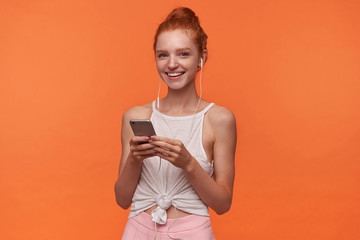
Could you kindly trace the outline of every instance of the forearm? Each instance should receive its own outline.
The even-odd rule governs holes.
[[[115,194],[118,205],[125,209],[127,209],[131,204],[133,195],[136,189],[141,172],[142,162],[136,161],[129,155],[125,163],[124,167],[120,170],[118,178],[115,184]]]
[[[211,208],[218,214],[222,214],[228,211],[230,208],[232,200],[232,190],[228,189],[215,181],[214,179],[210,177],[195,159],[193,159],[192,164],[189,164],[189,167],[184,170],[187,178],[190,182],[196,191],[200,198],[205,204]]]

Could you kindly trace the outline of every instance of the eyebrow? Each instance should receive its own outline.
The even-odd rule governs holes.
[[[177,49],[177,51],[186,51],[190,50],[191,51],[193,49],[189,48],[180,48],[182,49]]]
[[[181,49],[176,49],[177,52],[186,51],[190,51],[193,49],[189,48],[179,48]],[[167,52],[167,50],[164,50],[160,49],[155,51],[158,53],[159,52]]]

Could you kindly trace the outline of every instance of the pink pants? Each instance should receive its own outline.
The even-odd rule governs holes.
[[[122,238],[122,240],[155,240],[155,234],[157,240],[179,239],[194,240],[215,240],[210,222],[210,218],[206,216],[192,215],[187,216],[176,219],[176,221],[174,224],[175,219],[168,219],[165,225],[156,224],[156,232],[155,230],[155,222],[152,221],[152,217],[148,214],[143,212],[138,215],[134,217],[128,219]],[[169,231],[168,230],[169,225],[171,225]],[[172,237],[173,238],[169,238],[168,234]]]

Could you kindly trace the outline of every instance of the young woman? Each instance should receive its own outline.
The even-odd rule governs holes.
[[[131,207],[129,218],[122,239],[215,239],[212,230],[209,218],[208,207],[212,208],[218,215],[229,211],[232,201],[234,174],[234,159],[236,143],[236,123],[232,112],[225,108],[201,99],[196,90],[195,77],[200,72],[200,82],[203,65],[207,62],[207,37],[200,25],[198,18],[193,11],[187,8],[178,8],[173,10],[159,26],[155,36],[154,49],[157,69],[160,77],[167,85],[168,89],[167,96],[148,104],[131,108],[124,113],[122,125],[122,154],[118,178],[115,184],[116,202],[124,209]],[[156,136],[134,136],[129,123],[131,119],[150,119],[155,129]]]

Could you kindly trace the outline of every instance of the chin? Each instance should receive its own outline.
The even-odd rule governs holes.
[[[171,84],[167,84],[168,88],[175,90],[179,90],[183,88],[184,88],[185,85],[184,84],[170,83]]]
[[[192,82],[190,81],[189,81],[187,77],[183,76],[182,78],[176,79],[170,79],[166,74],[165,78],[163,78],[164,81],[169,88],[175,90],[179,90],[183,88]]]

